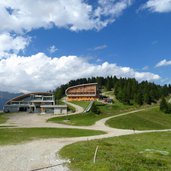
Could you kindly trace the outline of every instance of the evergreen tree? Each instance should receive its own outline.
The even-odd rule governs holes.
[[[65,94],[65,89],[66,89],[65,85],[62,85],[56,89],[54,93],[55,99],[56,102],[62,98]]]
[[[149,94],[147,92],[144,96],[144,102],[147,104],[151,104],[151,98]]]
[[[135,101],[138,105],[142,106],[140,105],[143,105],[143,97],[141,93],[137,93],[135,96]]]
[[[106,89],[107,91],[111,91],[112,85],[113,87],[111,80],[109,79],[107,80]]]
[[[114,76],[113,79],[113,86],[114,88],[118,80],[116,76]]]
[[[160,103],[160,110],[166,113],[168,112],[168,105],[165,98],[163,96],[162,99]]]

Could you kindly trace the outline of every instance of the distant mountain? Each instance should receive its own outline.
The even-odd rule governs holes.
[[[16,97],[22,94],[23,93],[12,93],[0,91],[0,110],[2,110],[5,103],[12,98]]]

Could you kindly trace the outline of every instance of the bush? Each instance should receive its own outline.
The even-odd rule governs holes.
[[[99,108],[97,107],[95,103],[93,103],[91,108],[91,112],[95,113],[96,114],[100,114],[101,113]]]

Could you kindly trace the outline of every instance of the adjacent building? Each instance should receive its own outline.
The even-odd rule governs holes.
[[[98,87],[97,83],[89,83],[87,84],[82,84],[70,87],[66,89],[65,93],[67,97],[67,101],[89,101],[98,99],[99,95],[98,94]]]
[[[54,97],[52,93],[44,92],[36,92],[32,93],[24,94],[23,95],[16,97],[8,101],[4,106],[4,112],[18,112],[22,111],[22,112],[39,113],[43,114],[47,113],[62,114],[66,114],[67,112],[67,105],[55,105],[55,101]]]

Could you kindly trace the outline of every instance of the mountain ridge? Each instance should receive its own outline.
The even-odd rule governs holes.
[[[6,102],[12,98],[13,98],[22,94],[23,93],[12,93],[5,91],[0,91],[0,110],[3,110],[3,107]]]

